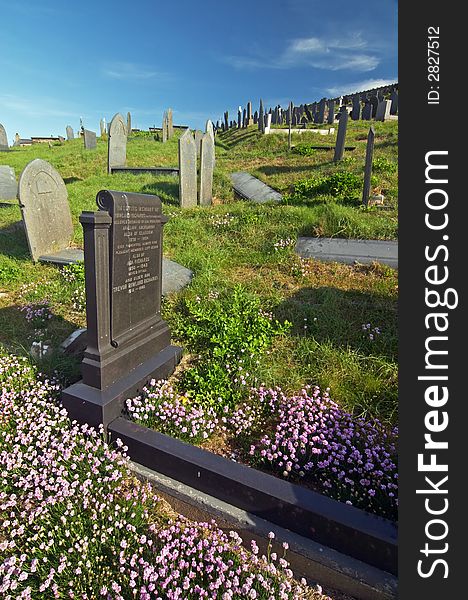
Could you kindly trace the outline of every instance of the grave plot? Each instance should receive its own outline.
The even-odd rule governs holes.
[[[119,413],[108,425],[108,431],[124,439],[132,458],[172,477],[177,475],[194,488],[202,488],[255,515],[303,537],[312,526],[328,556],[345,556],[387,582],[374,597],[394,596],[396,491],[393,487],[397,387],[396,272],[384,265],[345,265],[298,257],[294,250],[298,236],[392,240],[396,239],[396,122],[375,122],[375,141],[369,195],[381,192],[392,209],[381,212],[378,207],[363,208],[362,199],[368,126],[350,120],[345,142],[357,148],[334,164],[332,155],[312,150],[310,156],[288,151],[286,138],[260,135],[257,128],[217,134],[212,206],[181,209],[177,183],[147,175],[106,174],[106,145],[98,143],[95,153],[83,153],[79,167],[66,161],[78,139],[55,149],[53,159],[68,165],[60,172],[66,184],[73,223],[73,239],[81,246],[81,226],[77,220],[82,211],[98,212],[93,200],[97,191],[117,187],[130,195],[153,194],[162,199],[162,213],[170,218],[164,228],[164,254],[197,273],[189,287],[162,300],[160,318],[168,324],[173,344],[184,349],[183,359],[167,384],[148,382],[144,394],[141,389],[119,397]],[[9,289],[8,295],[0,298],[0,343],[30,349],[29,336],[40,330],[46,343],[54,348],[73,330],[86,325],[83,268],[69,267],[59,271],[45,264],[32,265],[23,231],[14,229],[20,210],[10,207],[0,210],[0,290]],[[232,200],[231,172],[245,171],[282,193],[283,200],[273,206]],[[40,361],[41,371],[64,373],[63,387],[77,385],[80,361],[57,352]],[[356,428],[372,446],[374,466],[351,471],[346,459],[365,455],[370,448],[346,437],[346,430]],[[155,141],[137,133],[131,142],[147,163],[154,159]],[[170,139],[167,144],[157,144],[159,164],[175,164],[178,147]],[[8,161],[18,173],[31,160],[34,149],[26,148],[8,155]],[[47,298],[50,320],[45,310],[43,323],[28,321],[20,307],[38,307]],[[126,330],[118,331],[108,352],[132,347]],[[309,143],[306,133],[293,139],[296,145]],[[329,417],[326,427],[320,420],[319,412]],[[334,458],[344,461],[332,470]],[[324,437],[314,439],[317,428]]]

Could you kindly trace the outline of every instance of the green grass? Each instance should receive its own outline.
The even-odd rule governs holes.
[[[292,322],[291,331],[274,341],[271,353],[260,358],[258,373],[265,385],[278,385],[293,393],[307,382],[331,388],[331,397],[359,414],[375,415],[390,422],[395,420],[397,393],[397,348],[396,325],[397,274],[385,267],[359,267],[299,260],[290,246],[279,250],[274,245],[282,240],[295,239],[298,234],[364,238],[395,239],[397,235],[397,122],[376,123],[374,190],[382,190],[391,209],[363,208],[356,203],[343,203],[331,194],[292,200],[279,205],[260,205],[234,200],[229,173],[244,169],[284,194],[303,179],[325,178],[344,170],[362,179],[368,122],[349,122],[347,144],[356,146],[338,166],[332,162],[333,151],[318,151],[306,156],[287,151],[287,136],[273,135],[261,136],[254,127],[217,136],[213,207],[182,210],[178,205],[178,178],[122,174],[110,176],[106,173],[107,143],[99,138],[96,151],[85,151],[81,139],[54,146],[36,145],[0,154],[0,163],[14,167],[17,177],[30,159],[43,158],[56,167],[65,180],[74,224],[74,244],[82,246],[82,231],[78,219],[82,210],[96,209],[95,198],[100,189],[115,189],[160,195],[165,213],[171,217],[164,230],[164,254],[196,272],[190,288],[163,301],[163,313],[170,325],[175,322],[182,297],[200,297],[203,303],[211,291],[231,290],[238,282],[260,299],[262,306],[273,311],[278,319]],[[33,336],[17,306],[41,297],[51,301],[54,314],[48,329],[48,339],[55,348],[74,329],[85,324],[85,313],[72,309],[72,291],[55,267],[31,263],[24,231],[16,224],[22,219],[18,206],[0,207],[0,344],[17,353],[27,354]],[[130,138],[127,148],[128,166],[177,166],[178,133],[164,145],[151,135],[139,134]],[[56,353],[40,366],[47,372],[57,370],[69,382],[78,377],[78,361]],[[308,133],[293,135],[293,143],[333,145],[336,137]],[[362,332],[364,322],[382,328],[381,336],[371,342]]]

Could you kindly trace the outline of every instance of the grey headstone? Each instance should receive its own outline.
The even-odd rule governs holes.
[[[4,127],[0,122],[0,151],[9,151],[9,147],[7,135]]]
[[[378,102],[379,102],[376,96],[371,96],[370,99],[369,98],[372,108],[372,118],[376,118],[375,117],[377,110]]]
[[[327,122],[328,124],[332,124],[334,123],[335,115],[335,101],[333,100],[329,100],[328,103],[328,115]]]
[[[316,123],[320,123],[320,124],[324,123],[325,119],[325,111],[326,101],[323,97],[323,99],[321,99],[318,106],[318,110],[316,116]]]
[[[127,112],[127,125],[126,127],[127,131],[127,135],[130,136],[131,134],[132,129],[131,116],[130,112]]]
[[[202,131],[198,130],[196,130],[194,135],[196,148],[197,152],[197,158],[200,157],[201,151],[201,143],[203,136],[204,135]]]
[[[335,148],[334,158],[334,162],[338,162],[343,158],[348,120],[349,116],[347,110],[340,112],[340,116],[339,121],[337,137]]]
[[[208,119],[206,123],[205,130],[205,132],[209,134],[212,138],[212,139],[214,143],[214,132],[213,123]]]
[[[16,199],[18,186],[16,181],[14,169],[12,167],[5,165],[0,165],[0,200],[12,200]]]
[[[362,113],[362,119],[365,120],[371,120],[372,116],[372,104],[367,100],[363,108]]]
[[[67,140],[69,141],[73,139],[74,139],[74,132],[72,127],[68,125],[66,128],[66,132]]]
[[[96,133],[88,130],[84,129],[84,145],[85,149],[90,150],[95,149],[97,144],[96,135]]]
[[[385,121],[389,120],[390,113],[392,101],[390,100],[383,100],[378,104],[376,113],[375,118],[376,121]]]
[[[398,94],[397,90],[393,90],[393,91],[390,98],[391,102],[392,102],[390,112],[391,115],[394,115],[398,114]]]
[[[178,141],[179,163],[179,199],[181,207],[193,207],[197,205],[197,153],[195,141],[189,129],[188,128]]]
[[[371,126],[368,134],[366,152],[364,179],[362,201],[363,205],[367,207],[370,193],[371,178],[372,170],[373,153],[375,136],[374,128]]]
[[[30,252],[33,260],[37,261],[41,256],[61,251],[69,246],[73,235],[73,228],[66,187],[59,173],[47,161],[36,159],[27,164],[20,176],[18,186],[18,196]]]
[[[173,136],[174,132],[173,119],[173,112],[172,108],[168,108],[167,113],[167,131],[168,139],[169,139]]]
[[[215,150],[213,141],[210,135],[206,133],[201,140],[200,178],[200,195],[199,202],[201,206],[208,206],[212,204],[213,170],[214,172],[215,158]]]
[[[271,201],[276,202],[280,202],[282,198],[281,194],[248,173],[244,172],[236,172],[231,174],[231,178],[234,190],[237,195],[247,200],[250,200],[259,203],[263,203]]]
[[[394,268],[398,268],[398,242],[394,241],[370,240],[343,239],[333,238],[321,238],[299,237],[296,246],[295,250],[298,255],[304,258],[312,258],[323,261],[341,262],[347,264],[353,264],[357,263],[368,264],[375,262],[386,264]]]
[[[127,128],[123,116],[118,112],[112,119],[109,127],[108,150],[108,173],[111,173],[113,167],[123,167],[126,163]]]
[[[353,106],[352,110],[350,115],[352,120],[359,120],[361,116],[361,106],[359,96],[353,96],[352,100]]]
[[[247,123],[248,125],[252,125],[253,123],[252,108],[252,104],[250,100],[247,104]]]

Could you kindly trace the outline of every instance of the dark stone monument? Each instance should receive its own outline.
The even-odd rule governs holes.
[[[192,207],[197,206],[197,153],[195,141],[191,132],[188,128],[178,141],[179,161],[179,199],[181,207]]]
[[[333,124],[335,119],[335,101],[333,100],[329,100],[328,103],[328,112],[327,123],[329,124]]]
[[[263,133],[264,131],[264,110],[263,103],[262,99],[260,99],[260,103],[258,117],[258,127],[259,131]]]
[[[83,134],[84,138],[84,145],[85,149],[90,150],[95,149],[97,144],[96,135],[96,133],[85,129],[84,130]]]
[[[310,124],[311,123],[314,121],[313,115],[308,105],[306,104],[305,103],[304,110],[305,114]]]
[[[367,140],[366,155],[365,166],[364,179],[362,201],[362,205],[367,206],[368,204],[370,191],[372,168],[373,154],[375,134],[374,129],[371,125],[369,131]]]
[[[325,111],[326,101],[323,97],[323,99],[321,99],[318,105],[318,110],[316,114],[316,116],[315,123],[320,123],[320,124],[324,123],[325,119]]]
[[[66,128],[66,132],[67,140],[69,141],[73,139],[74,139],[74,132],[72,127],[68,125]]]
[[[391,105],[390,114],[393,115],[397,115],[398,113],[398,94],[397,90],[393,89],[390,99],[392,103]]]
[[[353,107],[350,115],[352,120],[359,120],[361,116],[361,108],[360,99],[358,95],[354,95],[352,99],[352,105]]]
[[[334,162],[340,161],[343,157],[344,150],[345,146],[346,133],[349,115],[347,110],[345,110],[340,112],[338,130],[335,148],[334,158]]]
[[[259,112],[255,111],[253,119],[253,123],[256,124],[258,123],[258,113]]]
[[[389,100],[385,100],[385,99],[378,103],[377,110],[375,116],[375,120],[378,121],[385,121],[389,120],[391,105],[391,101]]]
[[[378,103],[379,102],[376,96],[371,96],[369,100],[372,107],[372,118],[376,118],[375,117],[377,111]]]
[[[248,124],[247,117],[247,112],[245,108],[243,109],[242,118],[242,127],[245,128],[246,128]]]
[[[0,122],[0,151],[5,151],[3,152],[9,151],[9,147],[7,135],[4,127]]]
[[[108,173],[111,174],[113,167],[124,167],[126,163],[127,128],[124,118],[121,114],[117,113],[112,119],[109,127],[108,150]]]
[[[372,116],[372,105],[369,100],[366,100],[365,104],[362,111],[362,120],[371,120]]]
[[[33,261],[42,260],[47,260],[47,256],[63,253],[73,255],[73,251],[69,248],[73,235],[73,228],[66,187],[59,173],[47,161],[36,159],[27,164],[20,176],[18,184],[18,196],[28,244]]]
[[[5,165],[0,165],[0,200],[12,200],[16,199],[18,186],[16,181],[14,169],[12,167]]]
[[[172,372],[180,359],[181,349],[170,345],[170,331],[161,314],[162,244],[162,229],[167,220],[162,214],[161,201],[157,196],[103,190],[97,194],[97,204],[100,210],[96,212],[83,211],[80,219],[84,232],[84,243],[87,331],[87,346],[81,366],[82,380],[62,391],[62,401],[71,418],[95,426],[101,423],[105,426],[120,415],[126,399],[139,393],[149,380],[165,378]]]
[[[202,206],[208,206],[212,204],[212,192],[213,176],[215,161],[215,150],[213,140],[209,134],[205,133],[201,139],[200,166],[200,187],[199,204]]]
[[[224,122],[225,130],[227,131],[229,128],[229,115],[228,111],[225,111],[224,116]]]

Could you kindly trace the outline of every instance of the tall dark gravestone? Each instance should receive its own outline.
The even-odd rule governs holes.
[[[334,162],[340,161],[343,157],[345,145],[346,134],[349,115],[347,110],[339,112],[339,121],[338,130],[335,148],[334,158]]]
[[[328,112],[327,123],[329,124],[333,124],[335,119],[335,102],[332,98],[332,100],[328,100]]]
[[[362,202],[364,206],[368,206],[369,197],[370,191],[372,168],[373,154],[374,147],[375,133],[374,128],[371,126],[369,130],[367,141],[366,154],[365,166],[364,179],[363,189]]]
[[[264,110],[263,103],[262,99],[260,99],[260,103],[258,115],[258,123],[257,123],[259,131],[264,132]]]
[[[180,359],[181,349],[170,344],[170,330],[161,316],[162,230],[167,219],[162,213],[161,201],[157,196],[104,190],[97,194],[98,212],[84,211],[79,218],[84,230],[84,247],[87,329],[88,343],[81,366],[82,380],[65,389],[62,394],[62,401],[71,418],[95,426],[102,423],[106,426],[121,414],[125,400],[139,393],[149,380],[165,378],[171,374]]]

